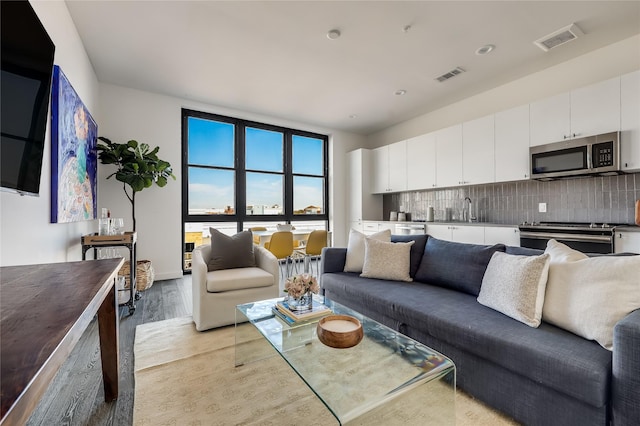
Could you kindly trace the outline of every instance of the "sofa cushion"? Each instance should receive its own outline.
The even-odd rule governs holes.
[[[363,268],[365,252],[365,238],[369,238],[376,239],[381,241],[390,242],[391,232],[389,229],[368,236],[351,228],[349,236],[346,259],[344,267],[344,272],[352,272],[361,273]]]
[[[536,329],[509,318],[498,312],[479,304],[473,296],[446,288],[418,283],[391,282],[382,280],[372,280],[345,273],[323,274],[322,280],[326,297],[359,311],[368,312],[374,311],[401,324],[409,324],[412,328],[422,330],[437,339],[476,355],[531,380],[597,407],[603,406],[609,398],[609,382],[612,365],[611,353],[595,343],[544,322]]]
[[[426,245],[424,254],[415,277],[416,281],[427,283],[449,288],[478,296],[486,268],[493,254],[497,251],[505,252],[505,247],[502,243],[491,246],[451,242],[429,237]]]
[[[538,256],[525,256],[511,255],[497,251],[492,257],[487,267],[478,298],[478,302],[532,327],[538,327],[541,321],[549,264],[549,255],[545,254]]]
[[[250,267],[246,268],[237,268],[212,271],[207,273],[207,291],[214,293],[250,288],[267,287],[274,284],[274,276],[262,269],[257,267]]]
[[[410,275],[410,254],[411,246],[415,244],[415,241],[401,243],[385,242],[367,238],[365,241],[365,258],[361,276],[369,278],[404,281],[410,282],[412,279]]]
[[[426,234],[416,234],[412,235],[391,235],[391,242],[405,242],[416,241],[411,247],[410,258],[410,276],[414,278],[419,266],[424,253],[425,248],[427,240],[429,236]]]
[[[616,257],[612,256],[598,257],[589,257],[551,239],[547,249],[551,257],[551,262],[543,312],[544,320],[563,328],[587,339],[594,340],[609,350],[613,350],[613,330],[616,323],[633,311],[640,308],[640,256],[632,256]]]
[[[253,236],[251,231],[244,231],[231,236],[226,235],[214,228],[210,228],[211,240],[211,247],[210,258],[206,259],[208,271],[213,271],[226,269],[252,267],[256,266],[253,248]]]
[[[505,252],[508,254],[518,255],[535,256],[542,255],[545,251],[543,250],[523,247],[511,246],[506,246]]]

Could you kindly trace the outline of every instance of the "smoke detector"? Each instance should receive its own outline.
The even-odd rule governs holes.
[[[466,71],[459,67],[456,67],[456,68],[441,75],[434,79],[440,82],[443,82],[460,74]]]
[[[574,40],[584,34],[576,24],[573,23],[535,41],[533,43],[546,52],[561,45]]]

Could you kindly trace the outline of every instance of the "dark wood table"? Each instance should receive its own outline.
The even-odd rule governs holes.
[[[98,319],[105,400],[112,401],[118,397],[119,358],[119,322],[115,281],[124,258],[6,267],[0,268],[0,375],[1,425],[24,425],[53,378],[97,313]]]

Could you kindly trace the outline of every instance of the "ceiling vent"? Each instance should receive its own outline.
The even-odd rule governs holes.
[[[443,82],[460,74],[466,71],[459,67],[456,67],[456,68],[440,76],[435,78],[438,82]]]
[[[584,34],[576,24],[571,24],[533,42],[545,52],[561,45],[574,40]]]

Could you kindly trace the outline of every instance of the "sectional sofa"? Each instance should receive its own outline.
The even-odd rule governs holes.
[[[636,293],[630,297],[630,304],[624,304],[629,313],[614,326],[612,351],[600,344],[547,322],[543,314],[539,327],[528,325],[478,302],[488,266],[496,252],[509,255],[503,258],[521,261],[526,256],[543,256],[543,251],[501,245],[485,246],[442,241],[426,235],[390,237],[395,244],[410,244],[409,274],[412,282],[389,279],[366,278],[357,272],[344,272],[348,248],[326,248],[322,254],[321,286],[325,297],[350,307],[450,357],[457,367],[457,385],[478,399],[499,410],[521,423],[531,425],[640,425],[640,312]],[[586,302],[579,300],[575,307],[563,302],[569,311],[582,309]],[[543,278],[551,280],[553,262]],[[639,255],[634,263],[625,262],[626,267],[636,268]],[[596,300],[596,304],[618,303],[611,300]],[[385,260],[396,262],[395,257],[391,256]],[[556,278],[567,272],[557,271]],[[494,269],[499,275],[504,269]],[[579,317],[578,328],[583,324]],[[547,299],[551,296],[547,287]]]

